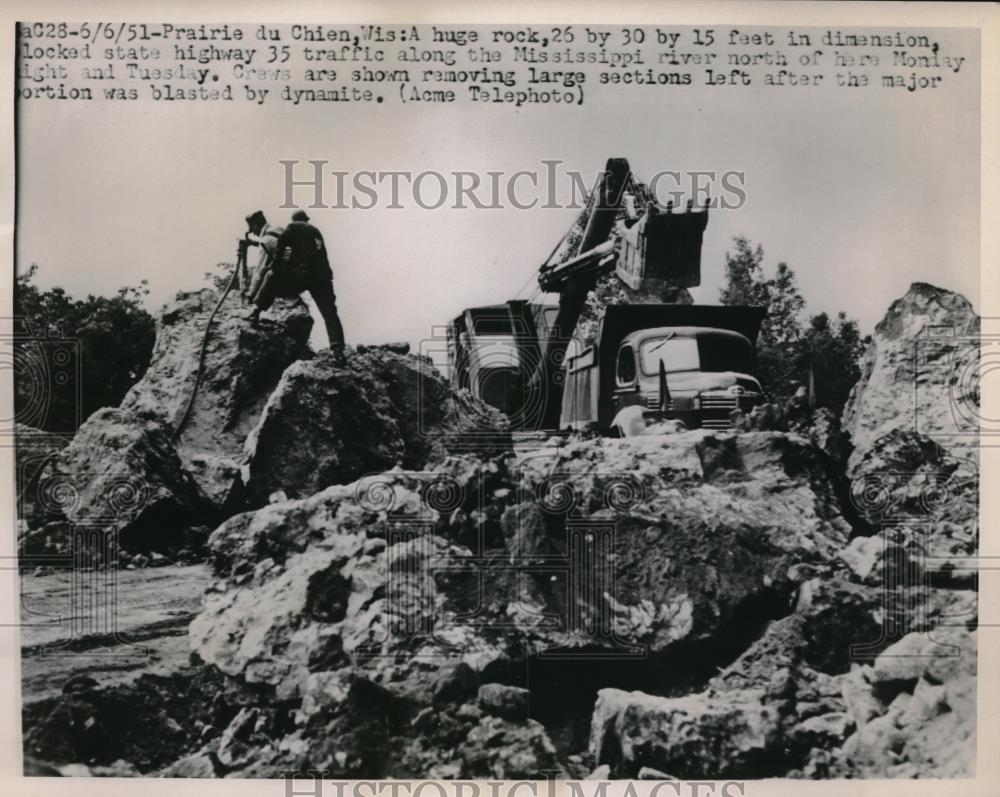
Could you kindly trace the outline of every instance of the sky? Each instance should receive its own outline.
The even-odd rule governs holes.
[[[17,256],[20,269],[37,262],[41,286],[60,285],[73,295],[106,294],[147,279],[151,312],[182,290],[197,289],[217,262],[232,261],[245,215],[261,207],[276,222],[286,221],[282,160],[327,160],[330,170],[505,171],[542,169],[541,161],[559,159],[566,169],[596,175],[609,156],[627,157],[640,180],[664,169],[743,171],[748,202],[738,210],[712,212],[704,237],[701,286],[693,291],[696,301],[715,304],[722,283],[724,256],[738,233],[763,246],[767,270],[783,260],[795,270],[809,313],[847,311],[867,333],[913,281],[926,281],[960,292],[979,307],[979,84],[975,34],[941,34],[971,57],[967,74],[944,90],[915,92],[711,87],[695,90],[634,89],[588,100],[583,106],[409,105],[322,104],[219,107],[142,102],[126,107],[21,101],[19,109]],[[403,209],[388,209],[384,200],[377,208],[309,210],[330,251],[338,300],[349,343],[408,341],[415,346],[466,307],[531,295],[539,267],[579,213],[576,209],[422,209],[410,200]]]

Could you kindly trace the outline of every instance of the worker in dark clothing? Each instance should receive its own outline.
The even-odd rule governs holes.
[[[266,272],[253,299],[255,306],[248,319],[255,322],[278,296],[290,297],[308,290],[324,321],[332,353],[337,364],[344,365],[344,333],[337,309],[331,269],[324,240],[320,232],[309,223],[309,218],[304,211],[296,211],[290,224],[277,236],[272,255],[265,266]]]

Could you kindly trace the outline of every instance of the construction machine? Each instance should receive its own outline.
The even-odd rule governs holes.
[[[683,208],[659,204],[646,186],[636,180],[625,158],[610,159],[579,217],[538,270],[539,290],[559,295],[557,306],[516,300],[497,305],[467,309],[450,324],[448,354],[453,383],[506,412],[517,429],[596,429],[605,433],[622,431],[624,417],[640,414],[644,421],[674,417],[689,427],[727,428],[735,410],[748,411],[764,398],[755,375],[755,343],[765,312],[764,308],[694,305],[687,290],[700,284],[702,238],[708,219],[708,202],[696,208],[690,200]]]

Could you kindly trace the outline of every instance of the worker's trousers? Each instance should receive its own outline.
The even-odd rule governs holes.
[[[324,321],[331,349],[343,349],[345,342],[344,333],[337,309],[335,295],[332,280],[322,278],[314,281],[307,289],[314,301]],[[255,306],[263,312],[268,309],[278,295],[277,285],[278,281],[271,270],[267,271],[254,298]]]

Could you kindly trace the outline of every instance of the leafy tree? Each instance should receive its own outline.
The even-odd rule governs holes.
[[[764,284],[768,302],[769,314],[763,325],[763,331],[768,341],[776,346],[795,346],[802,338],[802,313],[806,304],[797,286],[794,272],[782,261],[778,264],[775,276]]]
[[[143,306],[148,290],[145,279],[137,286],[121,287],[113,297],[88,295],[86,299],[75,300],[59,287],[42,290],[34,283],[38,265],[33,264],[15,279],[14,306],[17,321],[15,331],[15,410],[18,419],[52,432],[73,432],[80,421],[101,407],[118,405],[128,390],[143,374],[148,366],[155,338],[155,321]]]
[[[764,251],[760,244],[755,247],[744,237],[734,237],[735,253],[726,252],[726,284],[719,294],[723,305],[748,305],[766,307],[768,314],[762,325],[758,341],[758,374],[764,388],[775,398],[786,398],[793,394],[798,385],[808,385],[811,377],[814,386],[816,404],[840,413],[852,387],[861,374],[857,364],[865,345],[856,322],[841,311],[833,322],[824,312],[804,320],[805,302],[798,288],[794,271],[785,263],[779,263],[773,276],[768,277],[763,269]]]
[[[726,284],[721,291],[720,300],[723,305],[739,305],[762,306],[768,299],[764,282],[762,268],[764,253],[760,245],[753,249],[747,238],[736,235],[734,242],[736,249],[735,254],[726,253]]]
[[[850,319],[841,310],[832,323],[825,312],[812,317],[802,340],[800,356],[806,371],[811,368],[816,391],[816,402],[818,406],[825,406],[839,414],[845,403],[853,386],[860,377],[859,360],[865,349],[866,341],[862,339],[856,320]]]

